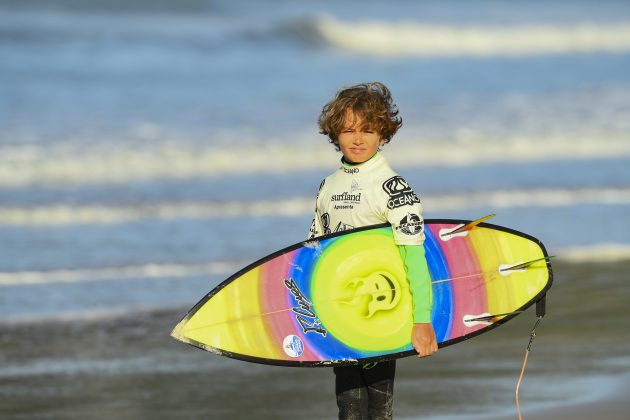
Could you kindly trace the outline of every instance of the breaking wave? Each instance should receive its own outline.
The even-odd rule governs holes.
[[[39,271],[4,272],[0,274],[0,286],[44,284],[51,283],[79,283],[89,281],[125,280],[156,278],[172,278],[196,276],[225,275],[232,273],[244,265],[244,262],[231,262],[212,261],[203,263],[189,264],[150,264],[119,267],[109,267]]]
[[[0,272],[0,286],[25,286],[41,284],[80,283],[100,281],[134,280],[139,281],[150,279],[164,279],[183,278],[197,276],[219,276],[226,277],[246,265],[247,261],[211,261],[202,263],[188,264],[149,264],[132,266],[85,268],[43,271]],[[554,249],[553,253],[559,260],[571,263],[599,263],[623,261],[630,260],[630,244],[616,243],[601,243],[587,246],[573,246]],[[103,314],[111,314],[109,310],[103,310]],[[101,310],[94,313],[100,316]]]
[[[295,42],[302,48],[306,45],[318,47],[329,45],[346,51],[376,56],[454,57],[465,56],[530,56],[551,54],[626,53],[630,51],[630,22],[609,23],[517,24],[499,26],[487,24],[438,24],[416,20],[386,21],[382,20],[348,21],[314,11],[303,17],[290,15],[274,17],[264,20],[207,13],[173,13],[165,9],[160,13],[147,13],[152,7],[140,13],[99,13],[82,8],[73,7],[65,11],[51,10],[35,14],[30,11],[4,10],[0,21],[3,25],[0,38],[22,43],[53,43],[76,39],[98,41],[104,38],[114,45],[131,42],[145,44],[160,48],[173,46],[179,49],[200,48],[207,50],[234,48],[249,43],[275,44],[286,41]],[[115,16],[116,26],[110,23]]]
[[[591,263],[595,262],[602,263],[630,260],[630,244],[607,243],[609,244],[597,244],[589,246],[578,246],[565,248],[558,251],[558,258],[564,261],[575,263]]]
[[[89,224],[94,225],[103,225],[125,223],[148,220],[202,219],[292,216],[300,216],[311,215],[313,208],[313,197],[295,197],[276,200],[213,202],[166,202],[147,205],[125,206],[77,205],[55,205],[36,207],[0,207],[0,226],[47,227]],[[495,209],[518,208],[545,208],[564,207],[587,204],[606,205],[630,205],[630,188],[590,188],[562,189],[548,188],[546,189],[482,191],[456,194],[423,195],[424,202],[430,203],[432,212],[440,212],[489,207]],[[126,275],[132,277],[139,273],[152,272],[154,266],[135,268]],[[202,266],[195,269],[204,270],[218,269],[214,266],[210,267]],[[171,267],[174,273],[178,273],[179,267]],[[110,272],[104,271],[101,276],[110,276]],[[162,267],[157,273],[161,273],[166,268]],[[0,285],[4,281],[0,275]]]
[[[428,24],[410,21],[394,22],[369,21],[359,22],[344,22],[331,17],[323,17],[315,21],[314,27],[323,40],[336,47],[361,54],[380,56],[452,57],[463,56],[527,56],[551,54],[616,53],[630,53],[630,23],[602,24],[589,23],[545,25],[537,24],[502,26],[446,25]]]
[[[298,170],[322,170],[337,166],[339,156],[331,148],[321,144],[321,138],[310,141],[300,141],[300,151],[310,159],[296,160],[294,149],[280,142],[268,143],[262,147],[226,148],[197,145],[175,144],[132,149],[124,145],[114,146],[84,145],[75,149],[69,146],[20,145],[0,147],[0,188],[7,188],[125,184],[138,182],[180,180],[236,174],[240,175],[286,173]],[[630,140],[621,136],[600,137],[550,136],[533,139],[526,137],[503,138],[499,140],[462,138],[454,141],[431,141],[419,140],[405,133],[404,148],[393,145],[385,149],[388,160],[396,167],[450,167],[494,163],[514,163],[625,157],[630,156]],[[431,159],[418,159],[428,155]]]

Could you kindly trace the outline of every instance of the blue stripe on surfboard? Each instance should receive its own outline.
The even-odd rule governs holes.
[[[294,258],[295,265],[291,267],[290,275],[293,279],[300,290],[309,301],[312,302],[311,284],[310,281],[317,258],[333,243],[340,238],[332,238],[319,242],[317,248],[303,248],[298,251]],[[347,346],[338,340],[330,333],[325,336],[312,332],[304,334],[308,336],[308,342],[323,359],[334,360],[366,357],[366,356]],[[291,303],[294,307],[299,305],[295,298],[291,295]],[[297,330],[301,331],[301,328],[294,317],[294,323]]]
[[[337,237],[320,241],[317,248],[300,248],[294,258],[295,266],[291,267],[289,275],[295,282],[307,299],[312,302],[312,296],[309,283],[317,257],[323,253],[331,244],[344,237]],[[450,281],[433,285],[433,304],[432,321],[438,342],[445,341],[450,335],[452,325],[449,317],[438,317],[442,313],[449,313],[453,312],[452,286]],[[329,333],[325,337],[316,333],[308,333],[308,338],[312,345],[323,358],[330,360],[335,360],[351,358],[363,358],[379,356],[383,352],[371,352],[347,346]],[[446,261],[441,251],[438,240],[428,228],[425,232],[426,238],[424,246],[428,265],[432,280],[450,279],[450,272]],[[410,345],[395,349],[390,349],[387,353],[406,351],[412,349]],[[291,295],[290,299],[292,306],[298,306],[298,302]],[[296,329],[301,330],[299,324],[294,320]]]
[[[356,358],[357,359],[363,358],[376,357],[394,352],[401,352],[413,348],[409,345],[395,349],[390,349],[385,353],[381,351],[369,351],[348,346],[337,339],[332,334],[328,334],[324,337],[318,333],[307,333],[309,342],[324,359],[333,360],[339,360]],[[323,253],[325,253],[328,247],[338,240],[343,240],[345,237],[337,237],[321,241],[318,248],[303,248],[298,251],[294,258],[295,265],[290,270],[290,275],[307,299],[312,302],[312,295],[309,282],[315,265],[315,260]],[[291,295],[291,305],[299,306],[297,302]],[[300,325],[294,321],[297,329]],[[390,228],[382,228],[387,231]]]
[[[453,305],[451,282],[444,282],[433,285],[433,298],[432,321],[438,343],[446,340],[450,335],[452,327],[450,316],[437,316],[440,314],[452,314],[454,310]],[[431,275],[432,281],[447,279],[451,277],[447,262],[441,250],[437,239],[430,229],[425,229],[425,240],[424,245],[428,267]]]

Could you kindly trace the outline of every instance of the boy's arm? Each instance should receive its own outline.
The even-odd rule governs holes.
[[[399,249],[405,268],[412,296],[414,325],[412,333],[412,344],[418,353],[419,357],[428,356],[437,351],[437,343],[434,330],[431,321],[432,299],[432,289],[430,276],[425,256],[424,247],[421,245],[400,245]]]
[[[413,307],[413,317],[414,323],[427,323],[431,322],[432,296],[431,280],[426,261],[424,247],[421,245],[400,245],[399,249],[405,268],[410,286],[410,291],[412,295]]]

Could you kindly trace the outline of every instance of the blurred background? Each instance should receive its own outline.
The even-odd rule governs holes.
[[[167,337],[172,327],[208,291],[244,265],[307,237],[319,183],[337,167],[340,156],[318,131],[316,121],[322,106],[344,85],[377,80],[389,85],[405,124],[383,153],[421,196],[426,218],[474,219],[497,212],[492,222],[526,232],[542,240],[554,256],[555,282],[520,397],[536,409],[577,399],[597,399],[629,370],[628,318],[623,306],[630,296],[626,273],[630,267],[630,7],[627,0],[559,0],[510,2],[494,0],[389,1],[187,0],[0,0],[0,412],[3,418],[257,418],[330,418],[336,416],[331,372],[326,369],[290,369],[246,364],[197,351]],[[403,418],[486,418],[490,414],[513,413],[513,391],[534,315],[526,314],[496,331],[441,352],[429,361],[401,360],[395,412]]]

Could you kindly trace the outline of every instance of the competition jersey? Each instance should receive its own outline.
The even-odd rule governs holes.
[[[359,165],[349,165],[342,160],[342,166],[321,183],[316,202],[315,216],[309,234],[309,239],[315,237],[360,227],[388,222],[392,225],[395,242],[399,245],[421,245],[424,241],[424,224],[421,204],[418,196],[404,179],[395,172],[379,152],[369,160]]]

